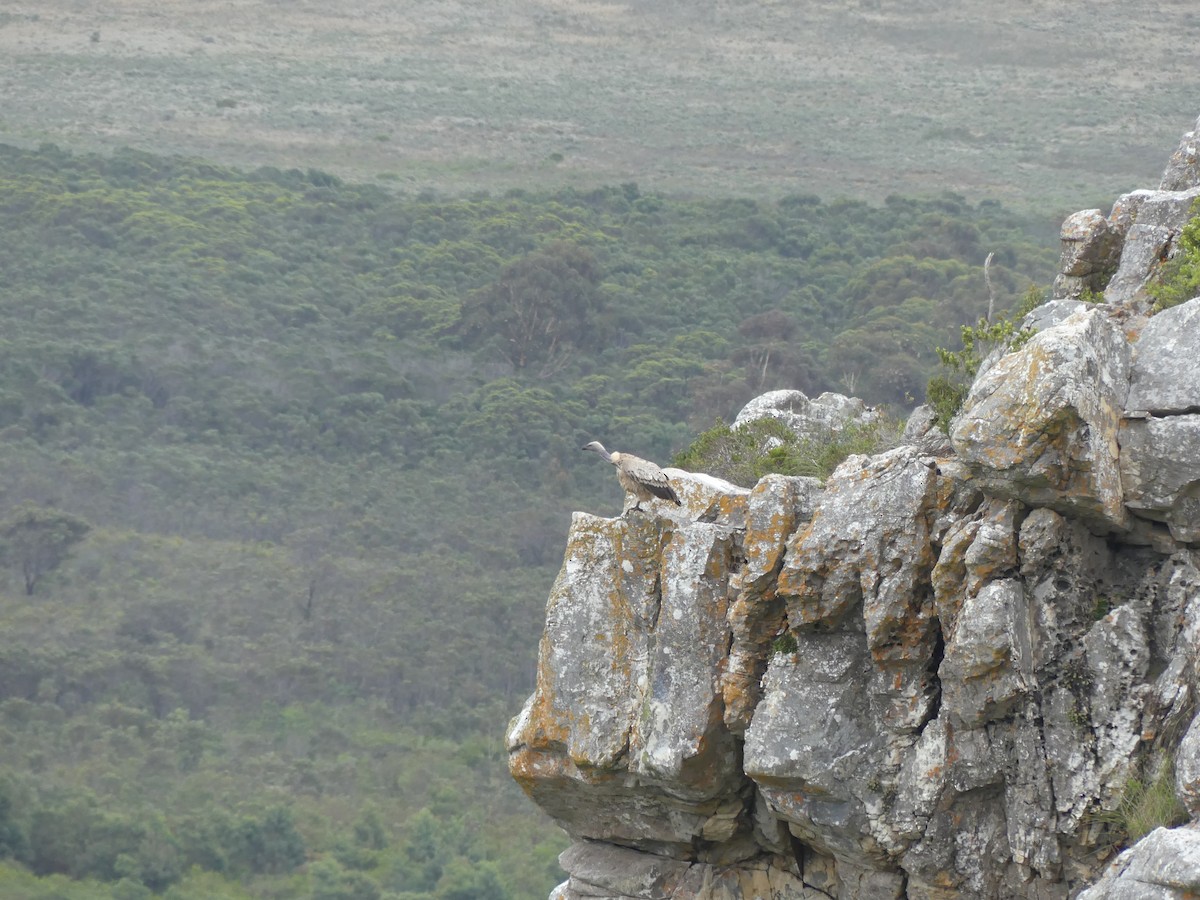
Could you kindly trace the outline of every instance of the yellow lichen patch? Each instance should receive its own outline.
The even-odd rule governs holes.
[[[759,573],[768,573],[774,570],[784,552],[787,539],[795,525],[794,516],[778,511],[771,515],[765,524],[749,523],[744,542],[744,551],[750,570]]]
[[[549,752],[532,750],[528,748],[520,748],[509,756],[509,770],[511,775],[526,794],[532,794],[538,784],[553,780],[558,780],[564,777],[565,760],[560,756]]]
[[[548,661],[550,656],[546,638],[543,637],[534,695],[529,708],[529,713],[514,736],[514,740],[534,750],[540,750],[565,744],[569,734],[569,724],[560,719],[553,702],[555,695],[555,678]]]
[[[723,522],[740,522],[745,521],[748,494],[717,494],[712,499],[703,514],[704,520]]]
[[[730,575],[730,556],[728,544],[723,543],[714,547],[706,562],[704,573],[705,577],[720,585],[728,582]]]
[[[978,529],[978,521],[971,521],[954,526],[948,533],[932,573],[932,581],[936,611],[941,623],[942,632],[952,636],[965,596],[963,589],[966,578],[966,553]]]
[[[878,664],[911,662],[914,658],[924,658],[930,652],[934,629],[931,610],[924,605],[918,608],[907,606],[897,610],[897,615],[883,619],[873,625],[868,635],[868,646],[873,660]],[[901,676],[897,676],[896,690],[902,686],[903,680]]]
[[[804,592],[809,573],[794,563],[800,549],[808,544],[814,529],[814,523],[818,520],[814,517],[805,527],[796,532],[788,543],[787,551],[792,560],[786,562],[777,579],[777,593],[781,595],[799,595]]]

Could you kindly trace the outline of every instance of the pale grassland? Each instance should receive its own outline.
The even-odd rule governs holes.
[[[955,3],[867,0],[816,2],[637,0],[626,3],[571,0],[354,0],[326,3],[285,0],[36,0],[0,6],[0,141],[28,145],[50,140],[72,150],[129,146],[247,166],[310,167],[411,188],[467,191],[635,181],[645,189],[776,197],[791,193],[872,197],[951,190],[1057,213],[1108,200],[1118,192],[1156,183],[1167,156],[1200,112],[1200,12],[1178,2],[1027,0]]]

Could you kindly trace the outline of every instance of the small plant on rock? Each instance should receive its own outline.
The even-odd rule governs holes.
[[[1188,814],[1175,793],[1175,771],[1173,754],[1160,750],[1145,762],[1145,777],[1131,777],[1124,786],[1120,800],[1114,809],[1096,811],[1088,817],[1093,823],[1109,826],[1114,833],[1113,849],[1130,845],[1159,827],[1173,827],[1188,821]]]
[[[962,349],[957,351],[935,348],[944,371],[930,380],[927,385],[926,398],[936,413],[938,426],[948,431],[952,419],[959,412],[982,362],[993,349],[1003,346],[1007,352],[1019,349],[1036,333],[1031,329],[1018,329],[1018,324],[1026,314],[1045,300],[1045,292],[1032,284],[1011,316],[998,318],[994,323],[982,317],[975,326],[965,325],[961,328]]]
[[[1147,287],[1147,293],[1155,300],[1151,313],[1156,312],[1188,301],[1200,295],[1200,200],[1194,202],[1191,211],[1194,216],[1182,230],[1178,241],[1176,254],[1163,264],[1155,281]]]
[[[772,649],[775,654],[789,655],[795,653],[799,647],[795,637],[789,632],[786,631],[774,639]]]

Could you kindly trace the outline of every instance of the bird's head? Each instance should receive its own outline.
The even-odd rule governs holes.
[[[582,447],[581,449],[595,452],[607,461],[611,461],[611,456],[609,453],[599,441],[592,441]]]

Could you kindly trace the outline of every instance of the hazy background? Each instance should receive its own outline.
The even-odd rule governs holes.
[[[0,141],[94,147],[128,146],[248,165],[315,167],[348,176],[394,180],[405,186],[454,190],[636,182],[644,189],[776,196],[797,192],[868,197],[949,190],[1068,211],[1158,178],[1167,152],[1200,108],[1200,13],[1191,2],[1023,0],[792,2],[579,2],[575,0],[276,2],[144,0],[92,3],[41,0],[0,5]]]
[[[578,448],[589,438],[666,463],[762,390],[849,391],[901,418],[920,401],[945,349],[988,309],[987,257],[998,311],[1033,297],[1054,277],[1063,215],[1157,183],[1168,156],[1200,111],[1200,14],[1190,2],[814,2],[777,3],[384,2],[0,0],[0,700],[0,898],[24,900],[529,900],[551,891],[565,840],[507,774],[503,729],[531,690],[546,595],[559,567],[572,510],[616,515],[622,498],[610,468]],[[91,527],[30,586],[21,559],[57,539],[31,526],[39,514],[65,528],[81,517]],[[513,325],[548,322],[554,337]]]

